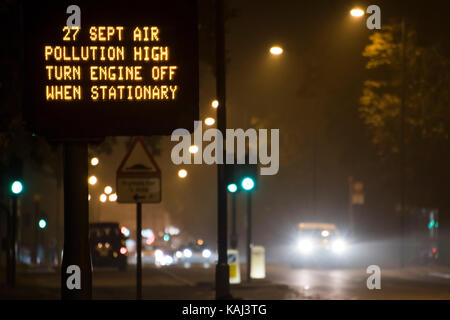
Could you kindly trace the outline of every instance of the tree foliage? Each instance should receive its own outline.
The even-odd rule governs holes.
[[[402,64],[402,53],[401,28],[399,24],[383,25],[382,30],[373,33],[370,37],[370,42],[365,48],[363,56],[367,58],[366,66],[368,78],[364,83],[359,110],[361,117],[371,133],[372,141],[376,146],[379,154],[384,161],[388,162],[397,161],[401,146],[401,95],[403,76],[405,80],[405,105],[404,109],[406,164],[408,182],[412,182],[411,193],[415,195],[421,195],[423,199],[416,198],[418,202],[427,203],[426,197],[442,187],[441,178],[449,174],[447,169],[450,158],[450,91],[450,61],[438,43],[426,46],[420,45],[415,32],[408,25],[405,40],[405,65]]]

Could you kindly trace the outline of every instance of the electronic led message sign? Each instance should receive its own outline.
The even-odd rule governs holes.
[[[194,120],[198,119],[198,79],[197,4],[194,0],[140,1],[92,1],[35,1],[25,4],[24,24],[25,44],[25,115],[32,130],[38,134],[58,139],[80,139],[99,138],[110,135],[136,135],[169,134],[176,128],[193,129]],[[68,19],[72,16],[68,9],[72,4],[80,8],[80,27],[68,26]]]

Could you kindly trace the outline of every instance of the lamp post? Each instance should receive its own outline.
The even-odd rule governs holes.
[[[227,256],[227,235],[228,231],[227,220],[227,202],[226,175],[225,164],[217,164],[217,206],[217,231],[218,237],[217,241],[218,247],[218,261],[216,266],[215,283],[216,299],[231,299],[231,295],[229,283],[229,268]],[[226,64],[225,47],[225,0],[216,0],[216,92],[216,96],[220,106],[217,112],[217,128],[225,137],[226,125],[226,72],[225,68]],[[224,153],[222,149],[222,157],[223,159]]]
[[[246,247],[247,253],[247,281],[250,282],[251,280],[251,258],[252,236],[252,196],[251,198],[252,191],[255,185],[255,183],[253,179],[249,177],[245,177],[242,181],[241,185],[243,189],[247,192],[247,221],[246,225],[247,231],[247,243]]]
[[[231,230],[230,243],[230,247],[233,249],[237,249],[238,241],[238,237],[236,229],[236,197],[237,185],[234,183],[232,183],[227,186],[227,188],[230,194],[231,200]]]
[[[406,152],[405,133],[406,101],[406,95],[407,93],[406,80],[406,21],[405,16],[402,16],[401,25],[401,49],[402,47],[401,56],[401,81],[400,98],[401,102],[400,107],[400,151],[399,149],[400,157],[399,161],[400,183],[400,222],[401,234],[400,257],[400,267],[405,267],[406,261],[405,242],[405,237],[406,203]],[[355,8],[350,11],[350,16],[357,18],[364,16],[364,11],[358,8]]]
[[[12,288],[16,287],[15,286],[16,280],[16,259],[17,237],[17,220],[18,212],[17,214],[18,206],[18,196],[22,193],[23,189],[23,185],[21,181],[17,180],[11,184],[12,200],[12,212],[8,215],[9,219],[8,224],[8,245],[7,268],[7,285]]]
[[[402,70],[401,105],[401,123],[400,162],[401,184],[401,252],[401,261],[400,265],[402,268],[405,267],[405,215],[406,193],[406,155],[405,132],[405,120],[406,86],[406,25],[405,18],[402,16],[401,29],[402,53],[401,62],[402,66]]]

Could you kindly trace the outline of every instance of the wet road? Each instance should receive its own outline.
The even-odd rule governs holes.
[[[297,292],[297,299],[412,299],[450,299],[450,276],[446,269],[438,268],[429,268],[381,269],[381,288],[370,290],[367,287],[367,279],[371,274],[366,273],[366,269],[362,268],[354,269],[298,269],[282,266],[268,266],[267,275],[269,280],[279,283],[288,285]]]

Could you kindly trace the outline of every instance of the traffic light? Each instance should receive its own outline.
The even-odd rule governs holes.
[[[237,181],[237,185],[245,191],[253,191],[257,186],[258,168],[258,164],[248,164],[248,156],[245,164],[235,164],[234,181]]]
[[[251,191],[255,189],[257,185],[258,165],[256,164],[251,164],[247,163],[243,164],[226,164],[226,177],[227,189],[230,193],[234,193],[240,190]]]
[[[39,228],[44,229],[46,228],[47,224],[47,223],[46,219],[43,218],[39,220],[38,224]]]
[[[242,188],[247,191],[250,191],[254,188],[255,184],[254,180],[250,177],[246,177],[242,180],[241,184]]]
[[[12,193],[16,195],[20,194],[23,190],[23,185],[21,181],[15,180],[11,185],[11,189]]]
[[[16,195],[20,194],[23,190],[23,178],[22,174],[23,168],[23,163],[21,159],[16,156],[12,156],[9,161],[9,166],[8,171],[9,181],[11,181],[10,188],[11,192],[15,195]]]
[[[229,184],[228,184],[227,188],[230,193],[234,193],[236,192],[238,188],[236,184],[235,183],[231,183]]]

